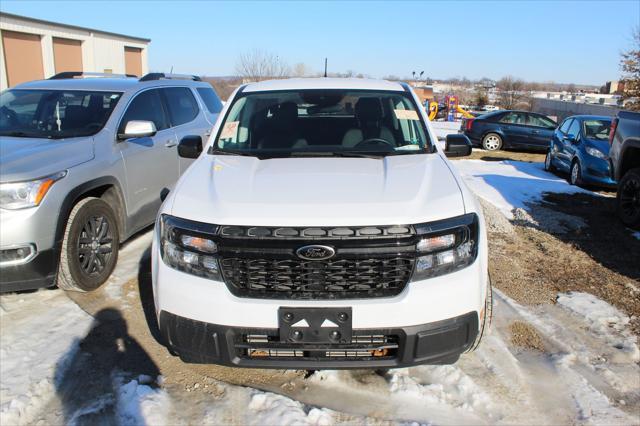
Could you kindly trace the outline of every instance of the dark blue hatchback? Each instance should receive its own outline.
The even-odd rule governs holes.
[[[568,173],[570,183],[574,185],[591,184],[609,187],[614,187],[617,183],[612,179],[609,158],[609,147],[608,140],[612,118],[603,116],[573,116],[564,120],[554,133],[545,160],[545,169],[549,171],[557,170]]]
[[[547,150],[554,131],[557,126],[556,122],[545,116],[540,114],[522,111],[503,110],[482,115],[473,119],[463,119],[461,130],[471,141],[475,145],[481,146],[486,150],[493,151],[505,148],[515,149],[520,148],[539,150]]]

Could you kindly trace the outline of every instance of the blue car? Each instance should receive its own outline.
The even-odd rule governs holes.
[[[609,159],[609,145],[608,140],[612,121],[610,117],[602,116],[590,116],[582,115],[569,117],[556,129],[551,140],[551,144],[545,159],[545,170],[552,172],[556,170],[567,173],[569,182],[574,185],[588,184],[609,187],[615,187],[616,183],[612,177]]]
[[[463,119],[461,130],[471,141],[475,145],[480,146],[486,150],[493,151],[505,148],[510,149],[525,148],[523,149],[546,151],[549,147],[549,142],[557,125],[555,121],[541,114],[523,111],[503,110],[482,115],[472,119]]]

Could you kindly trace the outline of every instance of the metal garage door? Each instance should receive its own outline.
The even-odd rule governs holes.
[[[2,30],[2,38],[8,83],[9,86],[14,86],[22,82],[40,79],[44,78],[41,41],[39,35]]]
[[[141,76],[142,74],[142,54],[141,56],[142,49],[138,48],[130,47],[125,47],[125,66],[126,74]]]
[[[82,50],[81,41],[54,37],[53,42],[55,72],[58,73],[66,71],[83,71],[82,54]]]

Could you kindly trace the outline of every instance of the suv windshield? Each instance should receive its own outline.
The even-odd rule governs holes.
[[[47,138],[55,139],[93,135],[102,129],[122,94],[114,92],[68,91],[60,90],[7,90],[0,95],[0,136]]]
[[[233,154],[263,157],[292,156],[378,156],[425,153],[431,145],[419,114],[412,99],[407,93],[399,92],[326,90],[286,91],[246,93],[235,99],[230,107],[210,152],[216,154]]]

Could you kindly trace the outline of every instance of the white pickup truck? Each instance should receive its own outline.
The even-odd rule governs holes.
[[[465,135],[449,135],[444,152],[439,148],[416,96],[407,84],[375,80],[318,78],[268,81],[241,86],[226,105],[203,152],[186,137],[179,146],[180,155],[197,159],[165,200],[157,220],[152,253],[154,299],[160,329],[166,345],[186,362],[212,363],[241,367],[316,369],[329,368],[390,368],[421,364],[451,363],[477,346],[491,318],[491,287],[488,275],[486,230],[480,207],[444,155],[469,155],[472,146]]]

